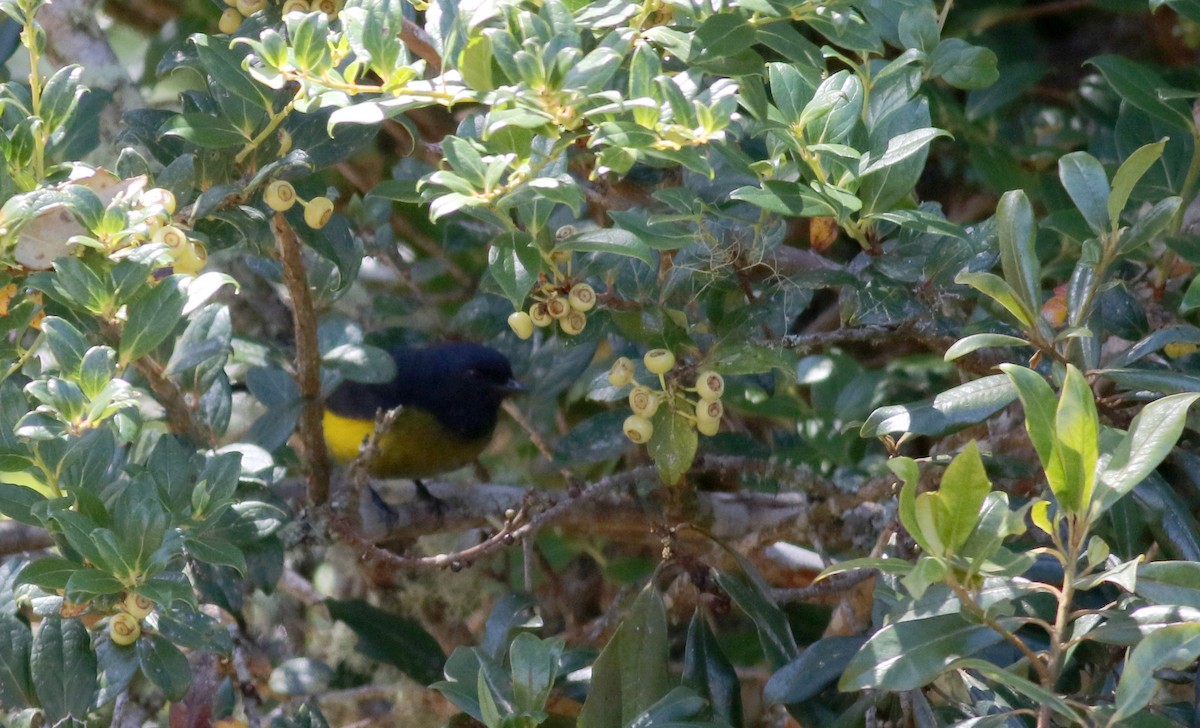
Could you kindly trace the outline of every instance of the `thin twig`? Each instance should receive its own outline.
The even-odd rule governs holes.
[[[291,300],[296,351],[296,379],[304,404],[299,423],[299,434],[305,458],[308,483],[308,502],[310,506],[321,506],[327,503],[329,496],[330,472],[322,425],[323,409],[320,397],[320,355],[317,336],[317,320],[298,239],[282,213],[276,213],[272,219],[272,226],[283,267],[283,279]]]

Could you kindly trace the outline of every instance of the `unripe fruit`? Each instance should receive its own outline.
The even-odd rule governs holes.
[[[126,646],[133,644],[141,634],[141,627],[140,620],[125,612],[119,612],[110,619],[108,629],[111,640],[117,645]]]
[[[163,208],[168,215],[172,215],[176,210],[176,198],[172,192],[163,188],[153,188],[142,193],[140,200],[142,207],[151,207],[158,206]]]
[[[643,444],[649,440],[653,434],[653,426],[650,420],[640,415],[631,415],[625,419],[623,426],[623,431],[627,438],[637,444]]]
[[[546,327],[550,325],[554,319],[549,313],[545,303],[539,302],[532,305],[529,310],[529,314],[533,324],[539,327]]]
[[[207,265],[207,251],[203,243],[191,240],[190,244],[173,250],[173,268],[176,273],[194,275],[200,272]]]
[[[141,595],[133,593],[127,593],[121,604],[122,609],[128,614],[136,619],[140,620],[147,616],[154,611],[156,605],[154,601]]]
[[[267,187],[263,194],[264,200],[271,209],[280,212],[285,211],[293,207],[297,200],[296,192],[292,184],[284,180],[273,180]]]
[[[188,244],[189,239],[185,231],[178,227],[171,225],[166,225],[157,230],[152,237],[153,242],[162,243],[166,245],[173,250],[181,248]]]
[[[710,369],[699,374],[697,378],[696,387],[697,394],[704,400],[716,400],[721,398],[725,389],[725,384],[722,376],[718,373]]]
[[[718,433],[720,426],[720,419],[697,419],[696,428],[699,433],[706,436],[712,436]]]
[[[648,370],[654,374],[664,374],[671,370],[675,364],[675,357],[669,350],[663,349],[654,349],[647,352],[644,356],[644,362]]]
[[[224,9],[220,17],[218,25],[218,29],[221,33],[229,35],[236,33],[242,23],[243,17],[239,11],[232,7]]]
[[[698,420],[719,421],[723,414],[723,404],[718,400],[702,400],[696,403],[695,413]]]
[[[332,0],[313,0],[310,4],[310,10],[313,12],[323,12],[332,19],[337,15],[337,4]]]
[[[558,320],[560,327],[565,334],[572,335],[576,335],[582,332],[586,325],[587,318],[585,313],[577,311],[571,310],[567,315]]]
[[[560,242],[574,236],[577,232],[575,226],[567,224],[560,227],[555,231],[555,239]]]
[[[561,298],[556,296],[545,302],[546,312],[555,319],[560,319],[565,317],[570,313],[571,309],[567,302]]]
[[[309,3],[305,0],[289,0],[284,5],[282,9],[282,14],[285,15],[292,12],[309,13]]]
[[[238,12],[245,16],[249,16],[263,9],[266,5],[267,0],[237,0],[236,5]]]
[[[635,371],[634,365],[630,359],[626,357],[619,357],[613,364],[608,375],[608,380],[611,385],[617,387],[622,387],[629,383],[633,378]]]
[[[630,407],[635,414],[648,418],[653,416],[657,410],[661,400],[655,391],[643,385],[638,385],[633,388],[628,397],[628,402]]]
[[[305,207],[304,218],[307,225],[314,229],[319,229],[325,226],[331,218],[334,209],[333,202],[329,199],[323,196],[314,198]]]
[[[570,290],[568,300],[570,307],[575,310],[581,312],[586,312],[591,310],[596,304],[597,298],[594,290],[588,283],[580,283],[573,286]]]
[[[510,327],[519,339],[524,340],[529,339],[532,335],[534,327],[534,323],[529,314],[522,311],[511,313],[507,320]]]

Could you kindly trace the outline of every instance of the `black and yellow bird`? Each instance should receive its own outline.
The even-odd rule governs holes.
[[[370,474],[379,478],[414,478],[426,496],[420,479],[455,470],[472,462],[489,445],[504,397],[524,390],[514,377],[509,359],[494,349],[471,343],[450,343],[421,348],[399,348],[391,351],[397,373],[390,382],[371,384],[345,381],[326,398],[323,424],[326,442],[332,457],[343,464],[355,460],[365,439],[374,432],[376,412],[400,408],[390,428],[376,438],[378,452],[370,464]]]

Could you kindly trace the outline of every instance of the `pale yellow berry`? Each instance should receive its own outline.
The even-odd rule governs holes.
[[[194,275],[198,273],[206,266],[208,257],[206,247],[199,241],[192,240],[188,245],[172,250],[173,256],[173,268],[176,273],[188,275]]]
[[[305,0],[289,0],[284,5],[282,9],[282,14],[285,15],[292,12],[309,13],[309,3]]]
[[[519,339],[526,340],[532,336],[534,325],[533,321],[530,315],[523,311],[518,311],[509,315],[507,321],[510,327]]]
[[[588,283],[580,283],[571,287],[568,297],[568,301],[571,308],[580,312],[586,312],[591,310],[596,305],[597,299],[594,289]]]
[[[279,212],[285,211],[294,206],[297,201],[297,195],[294,187],[290,182],[283,180],[275,180],[269,183],[263,194],[264,201],[272,209]]]
[[[716,400],[721,398],[725,389],[725,384],[722,376],[718,373],[711,370],[707,370],[698,375],[696,383],[696,390],[698,395],[705,400]]]
[[[555,232],[555,239],[560,242],[576,235],[577,231],[576,227],[570,224],[559,227]]]
[[[315,198],[305,205],[304,219],[307,225],[314,229],[319,229],[325,226],[331,218],[334,209],[333,202],[327,198],[322,196]]]
[[[310,11],[315,12],[323,12],[332,19],[336,17],[337,13],[337,3],[332,0],[313,0],[310,4]]]
[[[261,10],[266,6],[268,0],[237,0],[236,5],[237,10],[244,16],[249,16]]]
[[[675,365],[675,357],[669,350],[663,349],[654,349],[647,352],[644,356],[644,362],[648,370],[654,374],[664,374],[670,371]]]
[[[633,413],[648,418],[653,416],[658,409],[661,399],[655,391],[643,385],[638,385],[633,388],[628,397],[628,402]]]
[[[696,404],[695,413],[698,420],[720,420],[724,413],[723,405],[720,400],[701,400]]]
[[[177,249],[186,246],[189,241],[187,234],[183,229],[173,225],[165,225],[157,230],[152,237],[152,241],[158,243],[162,243],[173,249]]]
[[[533,324],[539,327],[546,327],[553,323],[554,319],[549,313],[545,303],[539,302],[532,305],[529,310],[529,314]]]
[[[642,444],[648,441],[653,435],[653,425],[650,420],[639,415],[631,415],[625,419],[623,426],[623,430],[626,437],[635,443]]]
[[[630,359],[626,357],[619,357],[613,364],[608,375],[608,380],[611,385],[617,387],[622,387],[632,381],[635,371],[634,365]]]
[[[164,209],[167,215],[172,215],[176,210],[176,199],[174,195],[171,191],[164,188],[154,188],[144,191],[140,199],[142,207],[160,207]]]
[[[699,433],[706,436],[713,436],[719,431],[720,425],[720,420],[714,419],[698,419],[696,423],[696,428]]]
[[[242,23],[243,17],[241,13],[233,7],[229,7],[224,10],[219,18],[218,29],[221,33],[229,35],[236,33]]]
[[[559,319],[566,317],[570,313],[571,309],[568,302],[556,295],[545,302],[546,311],[552,318]]]
[[[140,620],[125,612],[119,612],[111,617],[109,622],[108,629],[111,640],[117,645],[126,646],[133,644],[141,634],[141,627]]]
[[[564,333],[572,336],[581,333],[585,327],[587,319],[586,314],[578,311],[570,310],[566,316],[558,319],[560,327]]]
[[[154,601],[141,595],[133,593],[127,593],[121,604],[122,609],[128,614],[138,620],[142,619],[154,611],[156,605]]]

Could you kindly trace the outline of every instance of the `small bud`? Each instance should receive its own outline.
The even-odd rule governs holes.
[[[172,267],[176,273],[194,275],[200,272],[207,264],[207,252],[205,246],[200,241],[191,241],[188,245],[172,250],[174,260]]]
[[[298,12],[307,14],[309,11],[309,3],[305,0],[288,0],[284,5],[281,12],[284,15],[294,12]]]
[[[111,640],[116,644],[122,646],[127,646],[136,642],[141,633],[141,625],[139,619],[125,612],[119,612],[111,617],[109,622],[108,629]]]
[[[664,374],[671,370],[675,364],[675,357],[669,350],[659,348],[648,351],[644,356],[644,362],[648,370],[654,374]]]
[[[152,238],[153,242],[162,243],[173,250],[181,248],[187,245],[189,241],[187,234],[184,230],[176,226],[171,225],[167,225],[158,229],[154,234]]]
[[[332,201],[324,196],[313,198],[305,207],[304,219],[307,225],[314,229],[319,229],[325,226],[331,218],[334,207]]]
[[[611,385],[617,387],[622,387],[632,381],[635,371],[634,365],[630,359],[626,357],[619,357],[613,364],[608,375],[608,380]]]
[[[641,385],[633,387],[628,397],[628,402],[630,407],[635,414],[648,418],[653,416],[657,410],[661,400],[657,393],[648,387]]]
[[[534,325],[530,315],[523,311],[518,311],[509,315],[507,322],[510,327],[519,339],[526,340],[532,336]]]
[[[643,444],[649,440],[653,434],[653,426],[650,420],[642,416],[634,414],[626,418],[623,425],[623,430],[626,437],[636,444]]]
[[[580,283],[573,286],[570,290],[568,297],[568,301],[571,308],[580,312],[586,312],[591,310],[596,305],[597,299],[594,289],[588,283]]]
[[[704,400],[716,400],[721,398],[724,392],[725,384],[722,376],[717,372],[710,370],[699,373],[697,378],[696,387],[697,394]]]
[[[540,327],[548,327],[554,320],[547,310],[546,303],[539,302],[532,305],[529,310],[529,315],[534,325]]]

